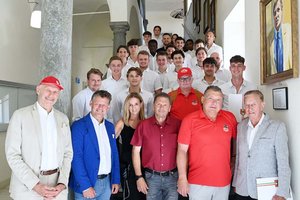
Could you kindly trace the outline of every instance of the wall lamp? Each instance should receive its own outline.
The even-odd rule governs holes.
[[[34,28],[41,28],[41,0],[40,1],[36,1],[32,2],[28,1],[28,3],[34,3],[33,9],[31,13],[31,15],[30,26]]]

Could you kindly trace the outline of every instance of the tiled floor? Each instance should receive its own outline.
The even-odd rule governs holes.
[[[0,200],[11,200],[11,198],[9,196],[8,187],[10,186],[8,186],[5,188],[0,190]]]

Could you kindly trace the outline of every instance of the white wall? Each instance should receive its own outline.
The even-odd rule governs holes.
[[[31,9],[30,5],[27,1],[12,0],[3,2],[0,7],[0,25],[1,23],[0,34],[0,80],[3,80],[21,83],[36,85],[39,80],[39,61],[40,55],[39,51],[40,37],[40,30],[31,28],[30,25],[30,19]],[[10,175],[10,169],[7,164],[5,156],[4,147],[6,133],[0,131],[0,187],[1,187],[8,182]]]
[[[299,123],[300,97],[299,89],[300,82],[299,78],[290,79],[279,83],[268,85],[260,85],[260,63],[260,39],[259,0],[254,0],[250,1],[245,1],[245,36],[246,40],[245,45],[245,57],[247,64],[246,75],[249,80],[259,85],[259,89],[265,94],[266,107],[265,111],[274,119],[282,120],[286,125],[289,138],[290,162],[292,173],[292,187],[294,194],[294,199],[300,199],[300,156],[299,152],[300,142],[300,127]],[[283,86],[287,86],[289,91],[289,110],[285,111],[275,111],[272,107],[272,88],[281,87]],[[223,33],[222,34],[224,28],[223,23],[230,12],[237,2],[237,0],[229,0],[225,1],[218,1],[218,10],[223,12],[219,12],[217,18],[218,26],[217,35],[221,37],[220,43],[222,44],[224,40]]]
[[[183,20],[184,19],[177,19],[173,18],[170,16],[170,12],[158,11],[147,11],[146,15],[146,19],[147,17],[149,24],[148,22],[147,30],[153,33],[153,27],[156,25],[160,25],[162,29],[162,33],[168,32],[169,33],[177,33],[178,35],[183,37],[184,35],[183,26],[182,28]]]
[[[0,33],[0,72],[0,80],[4,80],[22,83],[32,84],[36,84],[39,78],[38,73],[39,59],[40,55],[39,53],[40,33],[39,29],[35,29],[30,27],[30,16],[31,12],[30,5],[27,1],[10,0],[2,3],[0,7],[0,22],[1,26]]]

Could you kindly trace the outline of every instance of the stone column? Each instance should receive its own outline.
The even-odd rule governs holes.
[[[42,77],[50,75],[57,77],[61,82],[64,88],[60,95],[60,97],[55,106],[55,108],[66,114],[70,118],[71,104],[71,55],[72,33],[72,20],[73,4],[73,0],[42,0],[42,7],[41,42],[40,49],[41,53],[41,57],[40,76]]]
[[[114,36],[113,43],[113,55],[115,55],[117,48],[121,45],[126,45],[126,31],[128,31],[130,27],[128,23],[128,22],[123,21],[121,22],[110,22],[110,26],[112,31],[113,31]]]

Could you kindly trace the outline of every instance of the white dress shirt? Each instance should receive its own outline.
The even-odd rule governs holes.
[[[248,124],[247,135],[247,139],[248,147],[250,150],[253,143],[254,138],[263,120],[265,115],[263,113],[261,117],[261,118],[256,126],[254,128],[251,122],[251,120],[249,120]]]
[[[72,120],[74,121],[79,119],[83,117],[89,113],[91,109],[90,106],[90,101],[92,96],[94,92],[88,87],[79,92],[74,96],[72,100],[73,114]]]
[[[230,81],[232,76],[230,71],[224,68],[219,68],[219,69],[215,74],[216,77],[220,80],[225,81],[223,82],[228,82]]]
[[[207,56],[210,57],[210,56],[213,52],[217,52],[218,53],[221,60],[223,60],[223,51],[222,47],[214,43],[213,43],[211,47],[210,46],[209,50],[206,44],[205,48],[207,51]]]
[[[37,109],[39,114],[40,122],[42,133],[42,146],[41,167],[41,171],[46,171],[56,169],[58,168],[57,153],[57,134],[56,121],[54,115],[54,111],[52,110],[49,114],[44,108],[43,109],[37,101]]]
[[[141,84],[143,89],[148,91],[154,94],[155,91],[162,88],[162,84],[161,84],[159,75],[155,72],[147,68],[147,69],[143,71],[143,75],[142,82]]]
[[[223,108],[223,109],[228,110],[228,98],[229,94],[243,94],[243,95],[248,91],[257,89],[257,86],[254,84],[248,81],[244,80],[239,90],[240,91],[237,91],[235,86],[233,85],[231,79],[229,82],[225,83],[222,85],[220,87],[224,95]]]
[[[199,91],[200,91],[203,95],[208,86],[219,86],[225,83],[224,81],[220,80],[215,77],[215,79],[210,85],[204,78],[204,76],[202,79],[198,79],[194,81],[193,82],[192,87],[195,89]]]
[[[163,91],[163,92],[168,93],[172,91],[177,89],[179,87],[178,80],[177,82],[178,77],[177,73],[174,68],[174,70],[168,72],[165,76],[163,86],[164,86]]]
[[[104,120],[100,123],[90,114],[91,119],[95,130],[98,142],[99,149],[100,159],[98,174],[98,175],[105,174],[109,174],[111,171],[111,149],[109,140],[105,125]]]

